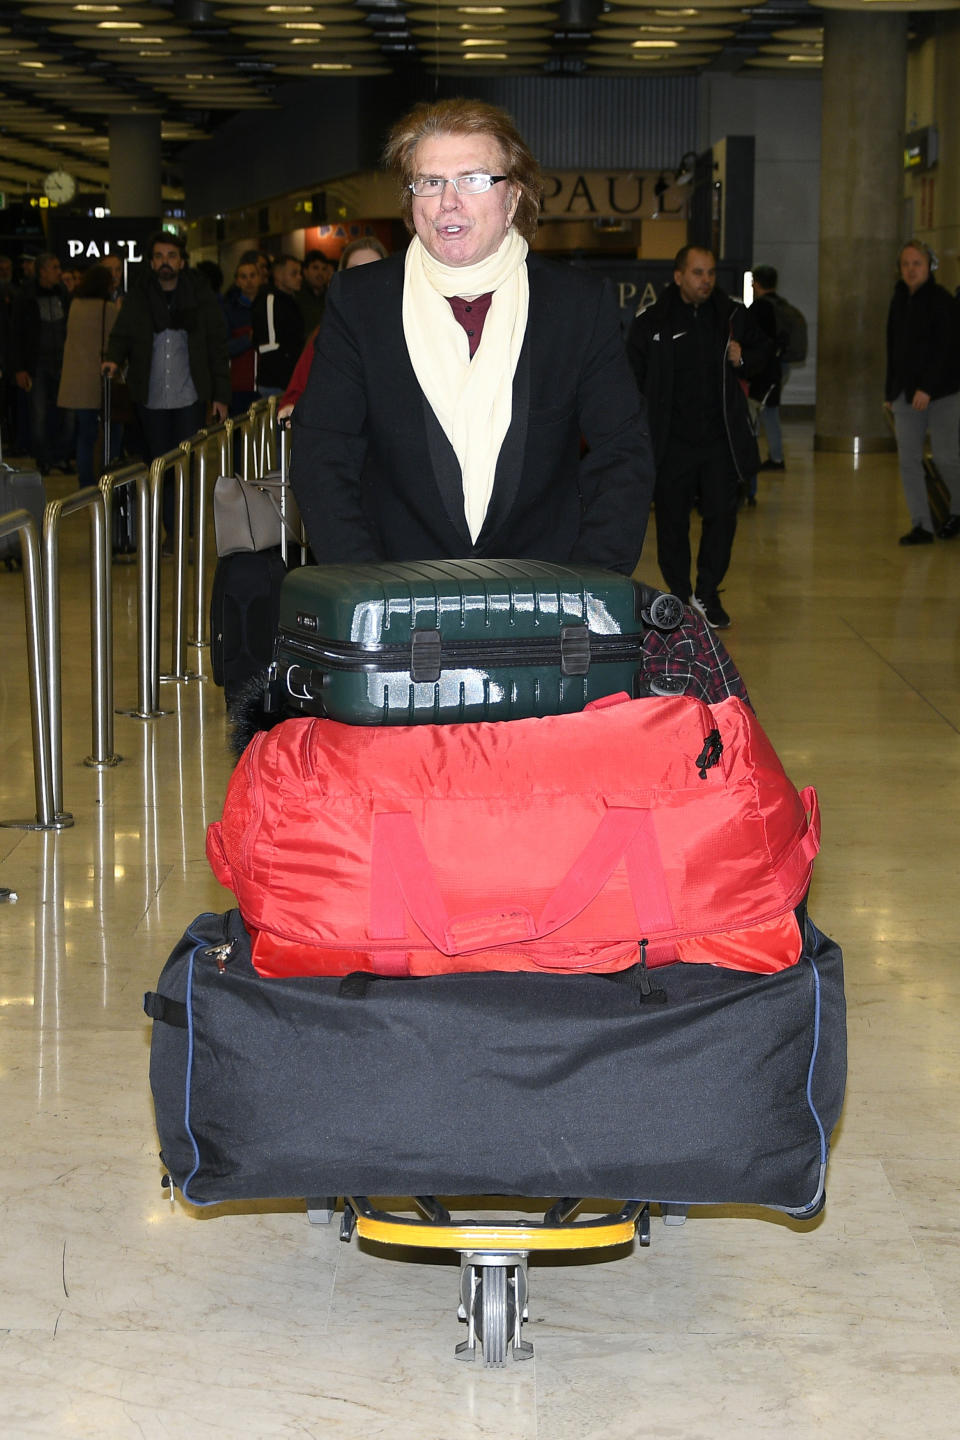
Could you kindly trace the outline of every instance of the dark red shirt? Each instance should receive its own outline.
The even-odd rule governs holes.
[[[470,359],[474,357],[482,335],[483,326],[493,298],[493,292],[488,292],[469,301],[457,296],[448,298],[455,317],[468,336]]]

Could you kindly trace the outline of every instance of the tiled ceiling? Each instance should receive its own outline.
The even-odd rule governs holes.
[[[661,0],[396,0],[134,0],[29,0],[23,4],[0,1],[0,189],[15,196],[36,189],[47,171],[62,166],[77,177],[81,194],[106,191],[109,117],[139,112],[160,114],[165,161],[173,162],[180,146],[211,133],[231,113],[275,105],[276,91],[291,80],[386,75],[401,68],[452,76],[503,73],[541,75],[692,73],[709,67],[730,70],[763,68],[817,69],[822,55],[818,8],[801,0],[770,0],[755,6],[732,6],[729,0],[696,0],[687,6]],[[175,175],[166,176],[165,194],[175,194]]]

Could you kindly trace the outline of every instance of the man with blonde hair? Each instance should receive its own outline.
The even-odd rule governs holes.
[[[616,305],[610,286],[589,273],[529,253],[539,214],[541,180],[538,166],[507,114],[478,100],[451,100],[417,106],[393,127],[384,156],[400,178],[403,215],[413,237],[405,253],[334,276],[307,388],[295,411],[292,482],[315,554],[321,563],[495,556],[597,564],[630,574],[639,558],[653,487],[652,456],[644,409],[625,358]]]

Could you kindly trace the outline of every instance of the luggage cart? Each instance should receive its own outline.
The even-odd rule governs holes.
[[[485,1224],[472,1219],[454,1220],[446,1206],[433,1196],[413,1196],[422,1218],[402,1216],[375,1208],[365,1195],[344,1196],[339,1238],[348,1243],[354,1235],[386,1246],[456,1249],[460,1255],[459,1320],[467,1324],[467,1339],[454,1348],[460,1360],[475,1361],[479,1342],[485,1368],[503,1368],[510,1351],[515,1362],[531,1358],[534,1345],[522,1338],[522,1325],[528,1317],[528,1259],[531,1251],[563,1251],[607,1248],[630,1243],[635,1238],[643,1248],[650,1244],[650,1205],[644,1201],[626,1201],[619,1211],[587,1219],[575,1219],[584,1199],[572,1197],[558,1199],[539,1221],[525,1218]],[[307,1200],[308,1219],[315,1224],[331,1224],[338,1197],[324,1197]],[[685,1215],[673,1213],[669,1223],[681,1223]],[[672,1206],[673,1212],[685,1211],[685,1207]]]

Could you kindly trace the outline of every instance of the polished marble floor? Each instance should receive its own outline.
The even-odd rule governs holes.
[[[306,1221],[302,1205],[226,1206],[199,1212],[163,1198],[147,1078],[149,1029],[139,1006],[180,932],[196,912],[229,904],[203,859],[204,824],[217,816],[228,771],[221,694],[208,680],[164,687],[162,719],[116,718],[117,768],[91,770],[85,521],[64,532],[64,801],[77,823],[58,835],[0,828],[0,884],[17,890],[19,903],[0,905],[0,1427],[3,1437],[270,1440],[336,1436],[349,1440],[743,1440],[954,1440],[960,1431],[960,977],[957,960],[960,848],[960,540],[911,551],[895,544],[907,524],[893,457],[813,456],[810,426],[787,424],[787,474],[762,480],[759,507],[743,514],[723,601],[735,619],[727,640],[792,778],[820,789],[825,840],[814,883],[812,913],[846,950],[851,1065],[845,1112],[835,1139],[825,1213],[811,1228],[749,1210],[696,1210],[682,1229],[654,1223],[652,1248],[596,1260],[544,1258],[531,1265],[531,1362],[498,1371],[456,1363],[456,1258],[386,1258]],[[34,811],[20,578],[0,570],[0,819]],[[115,569],[116,703],[136,700],[134,571]],[[657,580],[650,542],[640,574]]]

